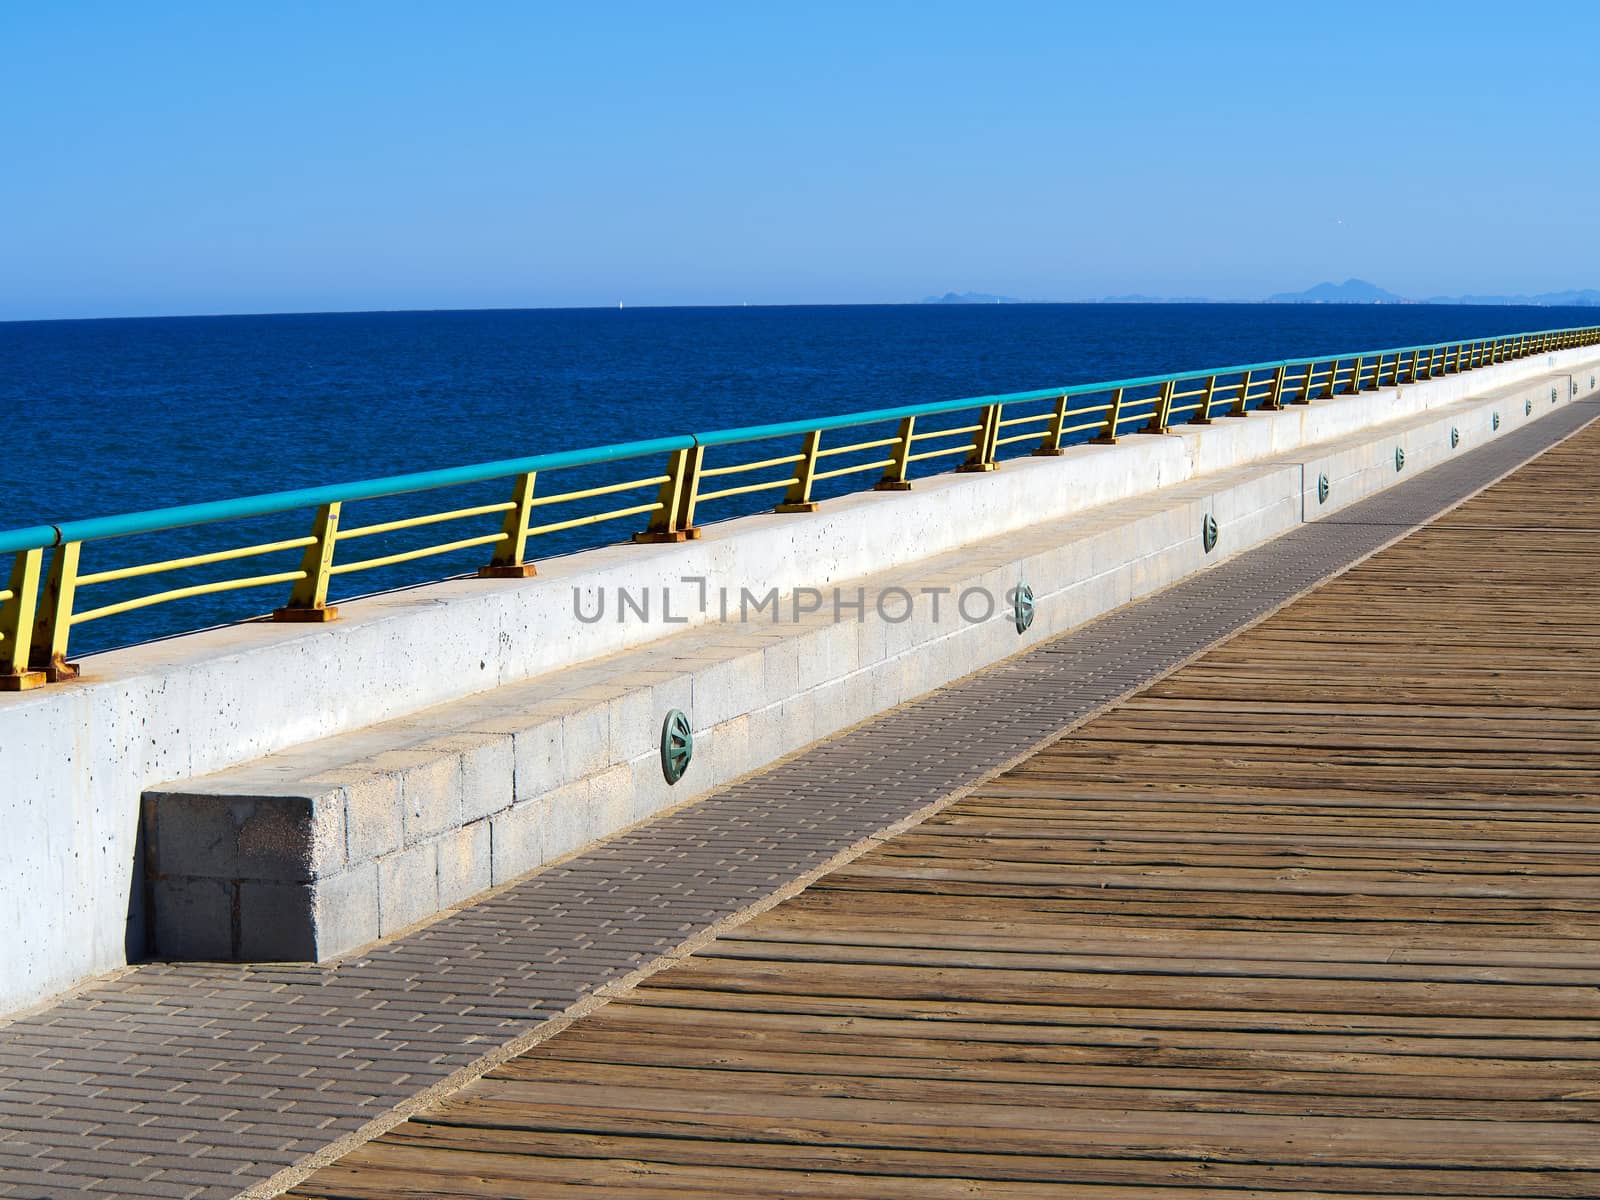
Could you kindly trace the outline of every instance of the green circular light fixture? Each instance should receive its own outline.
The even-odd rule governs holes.
[[[1453,426],[1450,432],[1450,445],[1453,450],[1459,446],[1460,438],[1459,429]]]
[[[1394,453],[1394,458],[1395,468],[1397,472],[1403,470],[1405,462],[1405,454],[1403,448],[1397,446]]]
[[[692,759],[694,747],[693,735],[688,718],[681,710],[673,709],[668,712],[663,724],[660,749],[661,762],[664,778],[669,785],[674,784],[682,778]]]
[[[1328,475],[1324,472],[1319,475],[1317,483],[1317,494],[1319,504],[1326,502],[1330,493],[1331,487]]]
[[[1531,415],[1532,407],[1532,403],[1531,399],[1525,400],[1525,415]]]
[[[1035,597],[1031,586],[1024,582],[1019,582],[1013,594],[1015,627],[1020,636],[1033,624],[1035,613]]]
[[[1202,538],[1203,548],[1206,553],[1210,553],[1216,546],[1219,534],[1218,524],[1213,515],[1207,514],[1204,518],[1202,530]]]
[[[1497,412],[1492,415],[1492,428],[1497,431],[1500,426],[1500,416]]]

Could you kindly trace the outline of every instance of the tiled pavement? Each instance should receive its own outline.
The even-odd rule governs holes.
[[[149,963],[0,1029],[0,1196],[58,1200],[73,1196],[224,1198],[251,1189],[564,1012],[589,995],[825,864],[832,857],[983,777],[1101,706],[1133,690],[1493,480],[1599,414],[1600,404],[1575,404],[1389,491],[794,756],[695,805],[664,816],[361,957],[324,967]]]

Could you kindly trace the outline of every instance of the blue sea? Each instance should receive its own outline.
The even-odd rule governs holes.
[[[0,407],[6,434],[0,465],[0,529],[681,433],[1062,384],[1593,323],[1595,309],[1451,307],[1192,305],[909,305],[883,306],[463,311],[170,318],[0,323]],[[283,587],[210,595],[130,612],[76,629],[72,648],[80,653],[257,615],[285,602]],[[82,570],[91,571],[309,532],[310,513],[302,513],[88,544]],[[364,593],[470,571],[482,550],[405,564],[336,581],[335,594]],[[351,507],[345,525],[507,498],[510,482]],[[632,521],[550,534],[529,547],[542,557],[628,537]],[[221,576],[191,573],[99,587],[80,597],[80,610],[167,586]],[[712,518],[771,506],[772,492],[716,505]],[[421,538],[438,541],[494,530],[489,525],[424,529]],[[372,538],[360,557],[426,543],[413,532],[410,541]],[[286,570],[281,558],[248,570]]]

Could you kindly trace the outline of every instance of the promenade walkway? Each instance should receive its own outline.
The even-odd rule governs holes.
[[[311,1177],[300,1196],[553,1196],[569,1194],[946,1196],[1227,1194],[1596,1195],[1600,1173],[1582,1117],[1600,1093],[1600,981],[1592,832],[1596,818],[1596,499],[1589,489],[1600,429],[1587,430],[1451,515],[1043,751],[1061,733],[1484,486],[1600,413],[1579,402],[1385,493],[812,749],[365,954],[325,967],[146,964],[0,1029],[0,1197],[267,1195],[406,1113],[422,1114]],[[949,800],[1010,762],[1018,765],[949,808]]]
[[[1594,429],[873,849],[302,1184],[295,1198],[654,1196],[1049,1197],[1393,1196],[1600,1196],[1600,500],[1592,488],[1600,431]],[[1022,688],[995,701],[1027,706]]]

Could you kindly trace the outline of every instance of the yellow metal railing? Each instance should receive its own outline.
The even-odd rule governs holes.
[[[994,471],[1009,447],[1031,446],[1033,455],[1058,456],[1076,442],[1114,443],[1130,432],[1165,434],[1175,423],[1201,424],[1368,390],[1395,387],[1562,349],[1600,344],[1600,327],[1586,327],[1071,386],[643,441],[332,486],[0,532],[0,551],[13,559],[0,591],[0,689],[24,688],[77,673],[69,658],[71,632],[79,626],[151,606],[221,592],[288,585],[288,603],[272,614],[279,621],[328,621],[338,614],[327,598],[332,579],[480,548],[489,550],[480,577],[531,577],[530,539],[607,522],[645,518],[635,541],[658,542],[698,537],[698,506],[773,492],[777,512],[814,511],[816,485],[857,476],[872,477],[875,490],[906,490],[915,465],[951,459],[954,471]],[[312,509],[309,533],[92,571],[79,569],[84,546],[109,539]],[[341,524],[346,505],[509,478],[511,498],[350,525]],[[171,586],[86,607],[80,602],[105,585],[235,563],[248,566],[244,574]],[[355,542],[455,524],[464,535],[358,556]],[[552,490],[549,481],[577,468],[590,473],[639,459],[650,465],[616,480]],[[767,451],[748,460],[705,461],[763,443]]]

